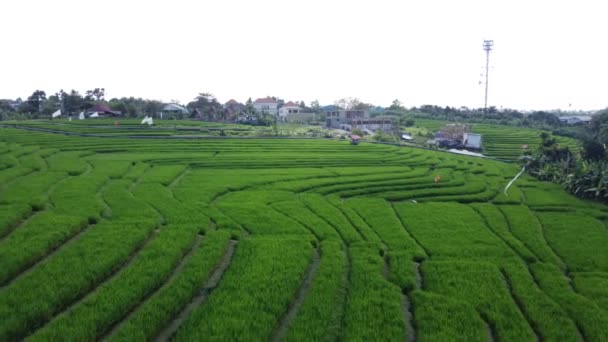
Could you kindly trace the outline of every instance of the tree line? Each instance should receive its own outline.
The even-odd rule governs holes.
[[[608,202],[608,156],[606,149],[608,142],[608,108],[594,115],[589,126],[583,126],[581,137],[582,143],[581,151],[572,151],[566,146],[561,146],[548,132],[543,132],[540,137],[541,141],[538,150],[522,158],[528,172],[539,179],[559,183],[568,191],[579,197]]]

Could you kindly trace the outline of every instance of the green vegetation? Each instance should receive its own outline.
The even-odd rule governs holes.
[[[205,340],[373,341],[377,340],[462,341],[601,341],[608,340],[608,207],[571,196],[558,185],[523,175],[504,195],[503,188],[521,168],[513,164],[415,148],[324,139],[234,139],[229,136],[241,126],[191,123],[191,131],[223,129],[229,137],[197,139],[127,138],[135,135],[182,134],[162,120],[156,128],[140,127],[138,121],[121,121],[117,128],[109,120],[98,120],[100,128],[57,120],[24,123],[32,127],[88,134],[107,134],[111,137],[75,136],[0,126],[0,340],[87,340],[138,341],[164,339],[184,341]],[[487,130],[489,152],[504,159],[516,159],[520,143],[534,144],[532,130],[522,129],[515,134],[480,125],[473,129]],[[426,125],[425,119],[416,119],[415,125]]]

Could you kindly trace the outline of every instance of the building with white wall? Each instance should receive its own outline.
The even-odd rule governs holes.
[[[261,113],[266,113],[274,115],[278,115],[278,103],[275,99],[268,97],[264,98],[260,98],[256,99],[253,103],[253,105],[256,110],[257,111]]]
[[[279,109],[279,116],[282,121],[285,121],[288,115],[291,114],[295,114],[302,113],[302,108],[297,104],[291,101],[290,101],[286,103],[280,108]]]

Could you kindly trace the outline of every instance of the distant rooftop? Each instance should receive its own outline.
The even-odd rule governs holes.
[[[236,105],[240,104],[239,102],[233,99],[231,99],[224,104],[226,105]]]
[[[291,101],[290,101],[286,103],[282,106],[285,107],[299,107],[299,105]]]
[[[277,102],[277,101],[270,97],[265,97],[267,98],[259,98],[254,101],[254,103],[261,103],[272,104],[276,104]]]
[[[577,120],[585,122],[590,121],[593,119],[589,116],[561,116],[558,118],[562,121]]]

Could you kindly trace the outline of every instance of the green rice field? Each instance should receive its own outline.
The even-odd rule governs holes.
[[[5,125],[31,130],[79,136],[100,137],[136,137],[140,138],[173,137],[193,138],[200,137],[218,137],[222,136],[236,137],[291,136],[310,136],[313,132],[319,135],[322,130],[319,126],[312,126],[282,123],[278,126],[276,131],[270,126],[255,126],[230,123],[208,122],[192,120],[166,120],[154,119],[154,125],[141,124],[142,118],[98,118],[100,119],[72,120],[65,119],[39,120],[9,121]]]
[[[77,136],[0,126],[0,341],[444,341],[608,341],[608,208],[567,195],[558,185],[523,176],[504,195],[503,188],[520,169],[516,164],[414,148],[320,139],[136,139],[114,134],[110,137]],[[485,127],[477,127],[486,137],[488,155],[514,157],[517,144],[534,144],[534,134],[518,130],[506,135]]]

